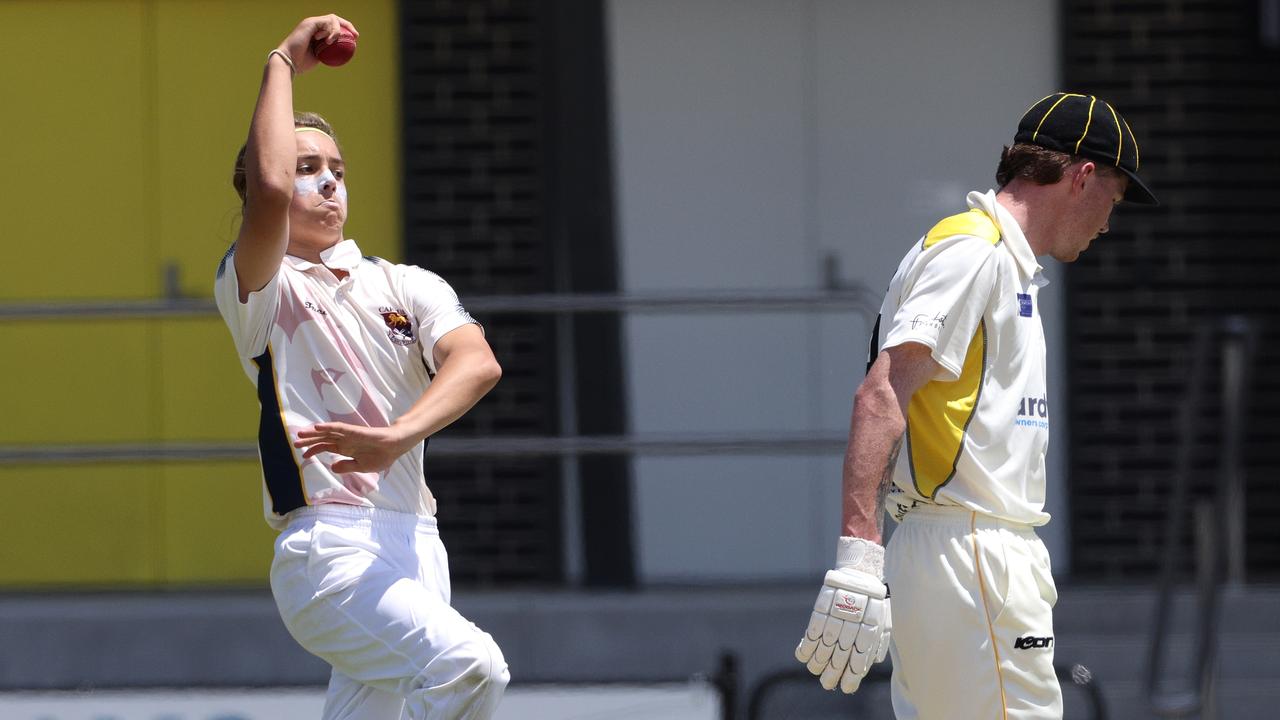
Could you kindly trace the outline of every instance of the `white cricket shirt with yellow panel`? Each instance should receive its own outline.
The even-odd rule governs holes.
[[[239,303],[233,246],[219,266],[214,290],[218,307],[231,332],[245,372],[256,387],[261,409],[258,443],[264,478],[264,507],[267,522],[278,530],[286,525],[285,514],[300,507],[330,503],[382,509],[422,516],[434,516],[437,505],[424,480],[422,443],[400,457],[383,473],[334,473],[329,466],[338,458],[326,452],[307,459],[293,444],[298,431],[317,423],[334,421],[382,428],[404,413],[422,396],[435,373],[433,346],[445,333],[474,321],[442,278],[421,268],[363,256],[353,240],[345,240],[321,253],[322,265],[286,254],[277,273],[266,286]],[[341,280],[329,268],[348,272]]]
[[[1045,495],[1045,457],[1049,434],[1044,337],[1037,294],[1047,281],[1019,225],[990,193],[968,193],[969,211],[942,220],[906,254],[891,283],[881,309],[881,322],[886,324],[879,350],[914,341],[929,347],[942,371],[911,398],[908,411],[906,441],[894,469],[895,490],[886,506],[897,518],[914,503],[958,506],[993,517],[1034,526],[1046,523],[1050,516],[1043,510]]]
[[[1049,416],[1045,398],[1045,344],[1038,308],[1038,291],[1046,282],[1018,223],[987,193],[969,193],[970,211],[942,220],[907,254],[891,284],[881,311],[886,327],[882,349],[913,341],[928,346],[942,370],[914,395],[908,406],[907,440],[893,470],[895,486],[885,505],[900,523],[886,546],[885,579],[893,593],[892,698],[896,716],[930,720],[965,717],[1007,720],[1062,720],[1062,699],[1053,664],[1052,608],[1057,596],[1047,553],[1033,528],[1049,520],[1043,508]]]

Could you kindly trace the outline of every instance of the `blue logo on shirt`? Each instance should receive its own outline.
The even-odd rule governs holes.
[[[1032,317],[1032,299],[1030,295],[1025,293],[1017,293],[1017,296],[1019,308],[1019,315],[1023,317]]]
[[[1024,397],[1020,399],[1020,403],[1014,425],[1018,426],[1033,427],[1044,429],[1049,428],[1049,413],[1046,397]]]

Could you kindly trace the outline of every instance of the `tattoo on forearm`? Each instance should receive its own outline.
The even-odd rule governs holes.
[[[883,536],[884,524],[884,503],[892,483],[893,472],[905,438],[905,432],[897,437],[891,449],[877,491],[875,513],[877,529]]]

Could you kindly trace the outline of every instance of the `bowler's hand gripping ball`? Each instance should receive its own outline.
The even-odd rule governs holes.
[[[356,49],[356,41],[354,36],[343,29],[332,44],[327,44],[322,40],[313,41],[312,49],[317,58],[323,63],[330,66],[341,66],[352,58]]]

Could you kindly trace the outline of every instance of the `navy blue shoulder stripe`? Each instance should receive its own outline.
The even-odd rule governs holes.
[[[231,258],[235,250],[236,244],[233,242],[229,247],[223,256],[219,264],[216,275],[216,278],[221,279],[225,273],[227,262],[229,258]]]

